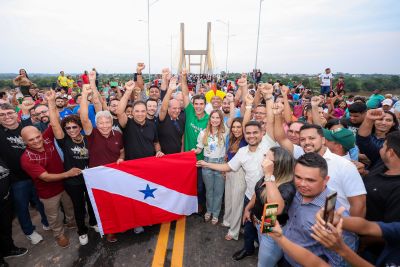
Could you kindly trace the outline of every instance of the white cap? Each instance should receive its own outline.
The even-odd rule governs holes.
[[[382,106],[386,105],[391,106],[392,106],[393,102],[391,99],[384,99],[382,102]]]

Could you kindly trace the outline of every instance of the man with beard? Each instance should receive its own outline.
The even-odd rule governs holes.
[[[158,102],[156,99],[150,98],[146,100],[146,108],[147,110],[146,119],[156,124],[156,126],[158,121],[157,112],[158,106]]]
[[[296,159],[306,153],[315,152],[322,156],[326,161],[328,165],[328,174],[330,178],[328,184],[329,188],[330,188],[338,193],[338,199],[342,203],[352,216],[364,217],[366,212],[366,191],[361,177],[357,170],[356,166],[350,161],[340,156],[333,153],[326,147],[325,142],[324,133],[321,126],[312,124],[305,124],[300,129],[300,146],[293,144],[287,137],[282,126],[282,118],[283,106],[280,104],[275,104],[273,108],[274,118],[275,116],[274,131],[274,136],[276,140],[280,145],[293,153]]]
[[[56,96],[56,106],[58,113],[59,111],[60,118],[61,120],[66,117],[74,113],[70,110],[71,109],[65,107],[65,101],[63,97],[62,96],[58,96],[57,98]]]
[[[40,130],[42,132],[44,132],[48,127],[50,121],[49,118],[49,110],[47,106],[45,105],[39,104],[41,105],[37,105],[34,109],[35,114],[36,114],[38,122],[33,124],[33,126],[34,126]],[[22,119],[24,120],[29,118],[29,116],[24,116],[23,114]]]
[[[234,101],[233,96],[232,94],[228,94],[223,98],[222,105],[222,109],[224,117],[224,119],[225,125],[228,120],[230,116],[230,102]],[[241,116],[240,110],[239,108],[235,108],[235,118]]]
[[[21,131],[23,127],[31,124],[31,120],[24,120],[20,123],[18,123],[18,116],[13,106],[9,104],[2,104],[0,107],[0,155],[3,159],[13,174],[11,182],[11,189],[15,211],[20,225],[23,232],[32,244],[36,244],[43,240],[43,237],[35,231],[35,227],[32,223],[29,211],[29,201],[34,202],[41,216],[41,220],[44,229],[49,230],[49,225],[44,210],[43,204],[40,202],[30,176],[21,168],[20,159],[25,149],[25,145],[21,136]],[[29,114],[28,110],[32,108],[34,104],[33,102],[23,102],[21,106],[23,114]]]
[[[200,160],[197,163],[197,167],[201,167],[223,172],[237,171],[242,167],[245,173],[246,189],[245,193],[244,206],[247,206],[254,193],[254,189],[256,184],[264,175],[261,163],[264,159],[264,156],[272,146],[266,145],[268,143],[262,141],[262,128],[260,123],[256,121],[250,121],[245,125],[244,132],[245,139],[248,145],[239,149],[235,156],[227,163],[210,163]],[[246,222],[244,229],[244,248],[233,254],[233,259],[240,260],[253,254],[255,249],[254,242],[257,238],[257,233],[252,222]]]
[[[109,104],[108,109],[110,112],[113,118],[113,125],[112,129],[121,133],[122,133],[121,127],[118,121],[118,118],[116,113],[117,111],[118,105],[120,101],[119,100],[115,98],[115,99],[110,100]]]

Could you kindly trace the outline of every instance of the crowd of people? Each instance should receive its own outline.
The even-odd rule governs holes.
[[[5,258],[25,255],[28,249],[15,246],[12,237],[12,221],[15,215],[22,232],[32,244],[37,244],[44,239],[32,222],[29,211],[31,206],[39,211],[43,231],[51,231],[59,247],[67,247],[70,242],[64,228],[76,228],[81,246],[87,245],[89,228],[99,231],[82,174],[82,169],[146,157],[191,151],[197,156],[197,176],[198,212],[205,222],[226,227],[225,241],[237,240],[243,234],[243,246],[231,256],[237,261],[256,253],[258,243],[258,266],[400,266],[400,135],[399,126],[400,102],[390,94],[382,95],[379,87],[368,97],[346,95],[343,76],[335,86],[330,68],[318,76],[321,86],[320,92],[314,92],[299,81],[286,85],[278,81],[261,82],[261,70],[254,70],[253,78],[244,74],[233,81],[221,76],[189,74],[185,70],[174,76],[167,67],[146,85],[142,76],[145,65],[139,62],[133,78],[122,85],[115,81],[101,81],[96,70],[86,72],[76,81],[62,71],[51,89],[37,88],[23,68],[14,80],[15,88],[0,93],[0,266],[8,266]],[[269,234],[261,233],[263,210],[266,203],[278,203],[277,221]],[[332,222],[324,221],[323,211],[326,199],[333,192],[337,192],[336,210]],[[117,242],[117,234],[106,234],[107,242]],[[134,229],[135,233],[144,232],[143,226]]]

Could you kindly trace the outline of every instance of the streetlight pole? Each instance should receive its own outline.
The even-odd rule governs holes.
[[[259,43],[260,24],[260,20],[261,14],[262,1],[264,0],[260,0],[259,7],[259,11],[258,26],[257,39],[256,50],[255,67],[254,69],[257,69],[258,51]]]
[[[147,3],[147,19],[148,33],[147,31],[148,39],[148,72],[149,70],[148,75],[149,83],[151,83],[151,72],[150,49],[150,16],[150,0],[148,0]]]

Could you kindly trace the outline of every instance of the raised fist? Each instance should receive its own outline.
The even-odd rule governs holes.
[[[89,74],[89,80],[91,81],[95,81],[96,79],[96,72],[94,71],[90,71]]]
[[[373,121],[382,119],[384,117],[384,113],[383,110],[377,109],[370,109],[372,110],[368,110],[366,115],[366,119],[373,120]]]
[[[45,97],[47,100],[48,101],[55,101],[56,96],[54,91],[52,90],[50,90],[45,93]]]
[[[280,89],[280,90],[283,96],[284,95],[288,95],[289,93],[289,88],[287,86],[283,85],[282,85]]]
[[[261,95],[262,93],[263,97],[271,97],[273,93],[273,86],[271,84],[267,83],[263,83],[259,84]]]
[[[274,115],[282,115],[284,108],[284,106],[280,103],[274,103],[272,109]]]
[[[252,105],[254,101],[254,98],[250,93],[246,95],[245,100],[246,106],[250,106]]]
[[[142,69],[145,69],[145,64],[143,63],[137,63],[137,72],[140,73],[144,70]]]
[[[134,90],[135,86],[135,82],[132,80],[129,81],[125,83],[125,88],[127,91],[128,92],[132,92]]]
[[[88,95],[92,93],[92,90],[89,84],[84,84],[82,87],[82,94],[84,94]]]
[[[311,99],[311,103],[312,107],[318,107],[321,103],[321,98],[318,96],[313,96]]]

